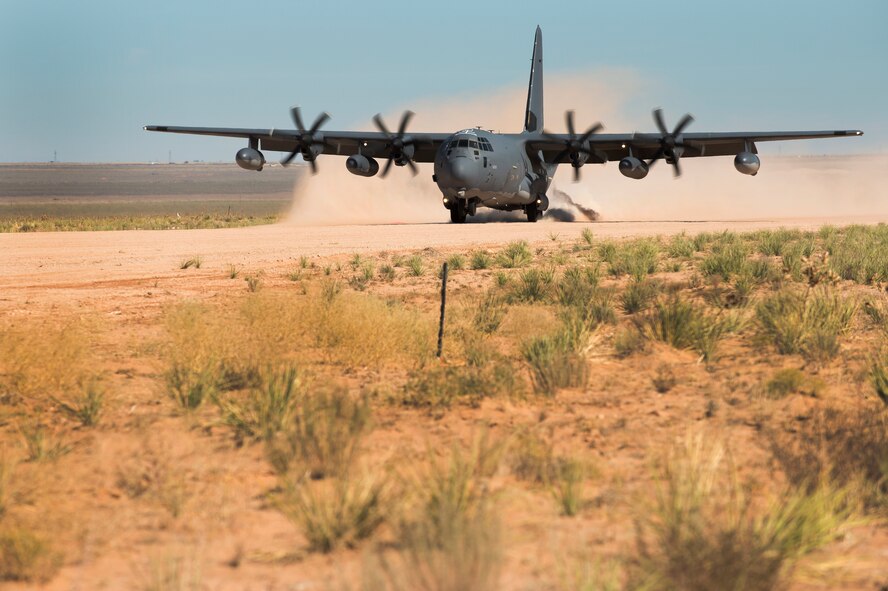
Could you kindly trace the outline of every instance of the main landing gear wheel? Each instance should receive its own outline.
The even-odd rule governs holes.
[[[528,222],[536,222],[541,216],[541,212],[538,208],[536,202],[527,206],[526,207],[526,213]]]
[[[452,223],[463,223],[466,221],[467,213],[465,202],[461,199],[457,199],[453,204],[450,209],[450,215]]]

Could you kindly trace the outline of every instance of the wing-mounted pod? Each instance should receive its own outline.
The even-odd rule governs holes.
[[[360,154],[356,154],[347,158],[346,162],[346,166],[349,172],[356,175],[366,177],[371,177],[375,175],[379,172],[379,164],[375,159],[364,156]]]
[[[631,155],[620,160],[619,165],[620,173],[627,177],[638,180],[645,178],[649,171],[649,164]]]
[[[258,138],[251,137],[249,141],[249,147],[243,148],[237,152],[235,159],[236,163],[242,168],[247,170],[260,171],[262,170],[266,161],[264,155],[258,149]]]
[[[758,172],[760,168],[760,160],[757,154],[757,150],[753,142],[746,142],[744,151],[737,154],[734,160],[734,165],[737,171],[746,175],[755,176]]]

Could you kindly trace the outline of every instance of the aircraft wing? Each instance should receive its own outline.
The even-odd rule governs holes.
[[[261,150],[286,152],[294,151],[299,141],[300,134],[297,130],[283,129],[262,129],[156,126],[145,126],[144,130],[160,132],[251,139],[259,141]],[[317,137],[322,140],[315,143],[323,145],[323,154],[350,156],[358,153],[359,149],[363,155],[370,157],[387,158],[389,154],[390,137],[381,132],[375,131],[319,131]],[[438,146],[452,134],[446,133],[409,133],[408,137],[413,140],[415,153],[411,160],[417,162],[433,162]]]
[[[733,132],[693,133],[681,134],[680,139],[685,145],[681,158],[734,155],[745,150],[756,153],[756,142],[818,139],[864,135],[860,130],[826,130],[822,131]],[[628,156],[631,148],[632,155],[641,159],[652,159],[661,146],[662,135],[657,133],[633,133],[629,134],[595,134],[588,141],[592,153],[587,162],[616,161]],[[569,153],[564,151],[572,137],[567,134],[538,134],[527,140],[528,153],[534,154],[541,150],[547,163],[566,163],[570,161]]]

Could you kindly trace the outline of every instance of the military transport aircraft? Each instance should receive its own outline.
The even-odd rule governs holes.
[[[381,171],[376,158],[387,159],[380,176],[385,177],[392,165],[407,166],[416,174],[416,162],[434,162],[433,180],[443,193],[443,203],[454,223],[462,223],[480,207],[511,211],[522,210],[530,222],[536,221],[548,207],[547,191],[559,164],[570,163],[577,181],[582,165],[618,160],[621,174],[632,179],[643,179],[660,158],[672,165],[675,176],[681,175],[680,158],[734,155],[734,166],[740,173],[754,176],[761,167],[755,142],[822,138],[863,135],[859,130],[780,132],[740,132],[684,133],[694,117],[686,114],[670,132],[659,108],[652,113],[659,133],[604,134],[600,122],[580,133],[576,131],[572,110],[566,113],[567,134],[551,134],[543,129],[543,62],[541,29],[536,28],[524,125],[522,133],[496,133],[478,128],[466,129],[452,133],[407,133],[407,127],[414,113],[405,111],[395,132],[390,131],[378,114],[373,119],[379,132],[353,131],[320,131],[330,115],[322,112],[307,129],[297,106],[290,109],[296,130],[145,126],[148,131],[245,138],[249,146],[238,151],[235,158],[238,165],[247,170],[261,171],[266,161],[260,149],[290,153],[281,163],[287,165],[299,154],[316,173],[316,158],[323,153],[346,156],[346,168],[355,175],[372,177]]]

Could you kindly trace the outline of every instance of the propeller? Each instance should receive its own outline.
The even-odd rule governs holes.
[[[408,110],[403,113],[398,129],[396,134],[392,134],[386,126],[380,114],[374,115],[373,120],[379,130],[386,136],[388,143],[386,147],[389,151],[388,160],[381,174],[382,178],[387,175],[392,164],[394,163],[400,166],[409,165],[414,176],[418,173],[418,169],[412,159],[414,152],[414,139],[409,136],[405,136],[406,128],[414,114],[413,112]]]
[[[683,131],[694,119],[691,114],[686,114],[679,122],[670,134],[667,129],[662,116],[662,109],[657,108],[653,112],[654,120],[661,134],[661,138],[659,140],[660,146],[648,164],[649,169],[657,160],[665,157],[670,161],[673,166],[674,177],[681,176],[681,170],[679,164],[680,152],[676,152],[675,148],[687,148],[693,147],[680,141],[680,136]]]
[[[315,135],[321,127],[330,117],[328,113],[322,112],[315,120],[310,129],[306,130],[301,117],[300,109],[297,105],[291,108],[291,116],[298,131],[297,142],[293,151],[280,162],[284,166],[288,166],[298,154],[302,155],[304,160],[310,164],[313,174],[317,172],[316,155],[312,150],[312,146],[318,144],[322,144],[322,139]]]
[[[574,110],[569,110],[565,112],[565,121],[569,137],[566,141],[561,137],[543,131],[543,135],[551,140],[558,141],[564,141],[566,147],[555,158],[556,163],[566,156],[569,156],[571,164],[574,170],[574,182],[578,181],[580,177],[580,167],[582,167],[586,160],[592,153],[587,143],[590,138],[604,128],[600,122],[595,124],[589,128],[580,136],[576,135],[574,121]]]

